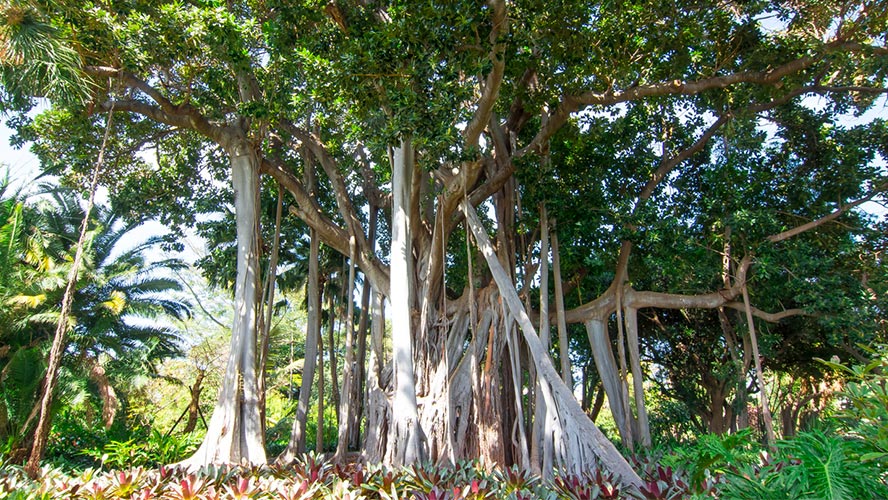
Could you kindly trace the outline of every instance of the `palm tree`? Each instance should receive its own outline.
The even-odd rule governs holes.
[[[162,315],[182,319],[190,314],[189,304],[171,295],[183,288],[178,279],[164,275],[164,270],[176,269],[184,265],[179,259],[167,259],[149,262],[145,252],[158,243],[158,238],[149,238],[126,248],[127,238],[139,224],[124,222],[108,208],[98,207],[91,217],[84,254],[84,264],[78,275],[68,322],[68,333],[62,367],[68,379],[91,381],[90,387],[103,401],[102,417],[106,428],[113,422],[119,404],[115,386],[138,374],[153,373],[157,361],[181,354],[177,329],[158,321]],[[21,376],[19,362],[35,357],[30,352],[35,350],[41,363],[30,363],[31,367],[40,367],[58,318],[77,231],[76,222],[83,219],[83,211],[70,191],[54,189],[50,196],[31,207],[39,215],[25,228],[19,231],[23,252],[19,267],[24,267],[18,292],[3,298],[13,316],[7,323],[10,331],[1,338],[9,352],[25,349],[18,357],[11,355],[5,358],[11,378],[0,376],[0,392],[7,402],[16,397],[35,402],[40,384],[28,391],[13,391],[13,382]],[[19,401],[14,419],[9,419],[7,436],[16,436],[16,447],[26,451],[35,410],[23,416]],[[31,381],[45,378],[41,367],[40,372],[31,374]],[[16,337],[16,344],[6,342]]]
[[[108,364],[112,367],[126,366],[127,370],[116,370],[117,374],[154,373],[158,361],[182,354],[178,330],[157,321],[163,315],[181,320],[191,315],[187,303],[170,294],[183,290],[179,278],[163,273],[183,268],[185,264],[180,259],[167,259],[151,262],[146,261],[146,253],[160,242],[160,237],[152,237],[120,252],[130,234],[138,227],[137,223],[123,223],[118,216],[102,206],[96,212],[99,228],[92,241],[90,256],[93,260],[86,267],[87,276],[83,286],[78,287],[72,307],[72,316],[77,319],[69,335],[69,350],[78,354],[80,366],[97,386],[103,400],[103,424],[109,428],[115,416],[116,393],[105,372]]]
[[[5,106],[5,98],[36,95],[66,102],[83,102],[90,96],[90,85],[81,70],[81,58],[64,37],[60,29],[46,20],[37,2],[25,0],[0,0],[0,85],[3,91],[0,106]]]

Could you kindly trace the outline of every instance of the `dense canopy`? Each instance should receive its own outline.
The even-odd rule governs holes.
[[[45,170],[85,189],[110,115],[112,135],[100,179],[117,211],[135,220],[153,216],[181,231],[196,226],[215,248],[203,265],[213,281],[233,289],[236,304],[229,363],[207,436],[188,464],[265,462],[264,379],[272,290],[295,286],[308,274],[308,322],[301,399],[283,463],[304,450],[306,413],[320,337],[320,296],[333,297],[318,277],[319,243],[347,258],[365,280],[360,313],[355,312],[354,292],[341,294],[346,312],[338,457],[351,445],[369,460],[397,464],[478,459],[487,466],[518,466],[541,473],[587,471],[595,459],[634,486],[641,481],[592,420],[591,394],[600,383],[623,447],[650,446],[659,420],[646,405],[644,380],[653,380],[663,398],[685,403],[695,429],[724,434],[760,420],[770,441],[774,436],[763,371],[815,378],[823,369],[813,358],[862,357],[858,345],[884,340],[885,272],[881,259],[885,233],[863,204],[885,199],[888,127],[866,111],[883,107],[886,89],[888,4],[868,1],[384,1],[135,1],[67,2],[12,0],[0,3],[0,103],[23,142],[30,141]],[[386,340],[381,295],[390,298],[391,337]],[[39,97],[50,106],[35,117],[26,114]],[[789,413],[780,432],[793,432],[799,421]]]

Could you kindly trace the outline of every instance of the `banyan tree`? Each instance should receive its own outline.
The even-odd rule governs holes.
[[[650,446],[639,323],[652,324],[646,311],[703,309],[727,317],[738,363],[760,375],[754,324],[806,314],[805,305],[753,304],[757,255],[832,224],[885,188],[874,165],[881,147],[877,123],[855,137],[837,136],[836,115],[869,107],[885,89],[885,4],[878,2],[559,2],[517,1],[392,2],[372,1],[158,1],[4,5],[7,29],[15,28],[14,9],[47,19],[55,34],[76,50],[89,92],[74,103],[60,99],[24,128],[46,166],[75,180],[86,169],[97,138],[95,122],[114,112],[113,136],[101,180],[117,207],[186,226],[198,212],[229,205],[236,216],[235,309],[230,358],[206,440],[188,464],[266,462],[262,413],[263,332],[276,239],[260,238],[261,190],[283,190],[284,225],[312,242],[309,266],[316,266],[318,244],[344,255],[364,282],[360,322],[349,322],[340,419],[340,457],[351,440],[367,461],[399,464],[477,459],[488,467],[515,465],[547,475],[557,470],[580,473],[600,465],[636,485],[641,481],[573,395],[576,371],[570,362],[574,325],[580,325],[624,446]],[[302,395],[310,392],[318,346],[318,272],[309,268],[309,322]],[[677,245],[666,251],[652,243],[656,230],[709,250],[689,265]],[[298,405],[290,445],[278,460],[285,463],[304,450],[307,399]],[[360,442],[348,408],[366,399]],[[668,267],[679,260],[697,270],[681,283]],[[17,109],[22,90],[5,87],[4,106]],[[770,215],[751,225],[736,215],[751,211]],[[6,60],[9,75],[29,61]]]

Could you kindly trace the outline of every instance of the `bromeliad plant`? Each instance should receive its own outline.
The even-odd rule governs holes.
[[[689,492],[675,489],[681,482],[661,476],[659,485],[641,492],[626,490],[615,477],[601,471],[580,476],[559,477],[549,484],[530,474],[514,469],[490,472],[473,462],[460,463],[449,467],[417,466],[395,470],[386,470],[380,466],[332,465],[314,456],[305,456],[290,467],[265,466],[257,467],[208,467],[193,471],[177,468],[161,467],[157,469],[135,468],[106,472],[89,469],[76,476],[66,475],[61,469],[43,468],[39,481],[28,480],[20,467],[7,465],[0,467],[0,498],[25,499],[156,499],[175,500],[248,499],[303,500],[315,499],[386,500],[402,499],[455,500],[508,499],[516,500],[605,499],[629,498],[648,499],[685,498]]]

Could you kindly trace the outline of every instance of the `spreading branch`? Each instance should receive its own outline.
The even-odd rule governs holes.
[[[113,106],[115,110],[136,113],[158,122],[176,127],[193,130],[225,147],[229,145],[234,137],[233,131],[225,127],[213,124],[199,110],[187,103],[175,105],[157,89],[131,73],[116,68],[101,66],[88,66],[84,70],[93,77],[110,78],[116,79],[124,86],[139,91],[152,100],[155,104],[133,99],[122,99],[110,100],[101,105],[102,110],[108,110]]]
[[[873,47],[851,42],[834,42],[826,45],[822,53],[815,56],[805,56],[764,71],[744,71],[716,77],[710,77],[692,81],[674,80],[636,86],[621,90],[611,88],[603,92],[591,91],[574,95],[565,95],[558,106],[548,118],[548,122],[539,131],[529,144],[516,153],[516,158],[529,152],[536,150],[557,132],[569,119],[572,114],[594,105],[603,106],[639,100],[645,98],[675,95],[694,95],[705,91],[724,88],[738,84],[771,85],[778,85],[782,79],[807,69],[823,59],[826,54],[836,51],[874,51]],[[825,92],[830,87],[821,87]]]
[[[888,182],[884,182],[875,188],[865,196],[856,200],[841,205],[834,211],[827,215],[796,227],[766,237],[767,241],[773,243],[780,242],[810,230],[814,229],[838,218],[845,213],[854,208],[866,202],[871,200],[888,189]]]
[[[473,117],[467,126],[464,133],[467,148],[476,147],[479,143],[480,135],[488,123],[502,83],[505,67],[505,61],[504,57],[505,45],[499,41],[508,30],[508,24],[506,14],[506,8],[504,0],[490,0],[489,3],[492,9],[492,27],[489,36],[489,40],[492,45],[488,58],[492,64],[492,68],[486,77],[483,90]]]

